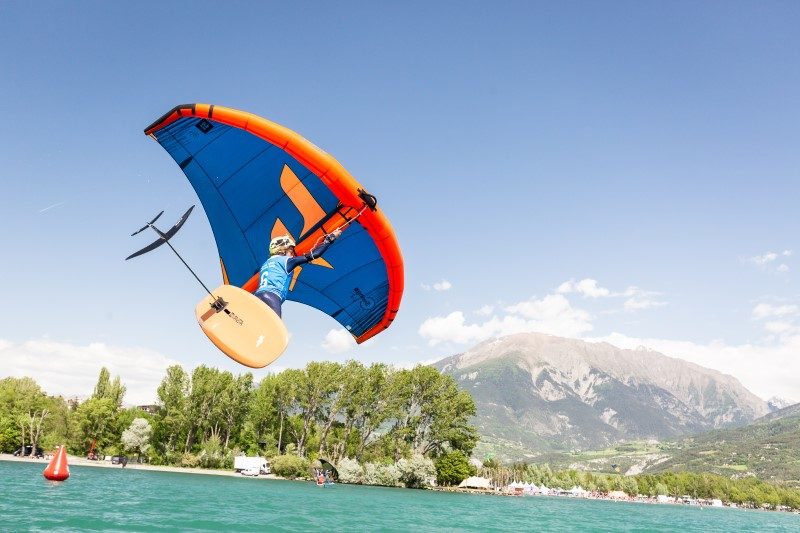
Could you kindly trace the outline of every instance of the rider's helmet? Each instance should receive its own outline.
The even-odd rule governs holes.
[[[270,255],[283,254],[291,248],[295,246],[295,241],[288,235],[284,235],[272,239],[269,246],[269,251]]]

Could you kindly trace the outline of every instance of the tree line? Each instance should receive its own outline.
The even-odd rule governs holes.
[[[727,503],[735,503],[742,506],[777,508],[783,506],[794,509],[800,509],[800,490],[788,486],[769,483],[751,476],[737,479],[706,473],[682,472],[666,472],[628,476],[620,474],[582,471],[571,469],[554,471],[547,465],[519,463],[509,466],[504,466],[494,460],[488,460],[478,470],[479,474],[490,479],[496,486],[504,486],[514,481],[544,485],[551,489],[569,490],[577,485],[588,491],[606,494],[612,491],[621,491],[630,496],[641,495],[651,497],[661,495],[679,498],[688,497],[695,499],[718,499]]]
[[[291,369],[268,375],[256,383],[251,373],[237,375],[202,365],[189,372],[177,364],[168,368],[156,391],[158,400],[155,409],[123,408],[124,385],[103,367],[92,395],[83,402],[47,395],[31,378],[6,378],[0,381],[0,450],[7,453],[28,444],[49,449],[66,442],[70,454],[86,455],[93,445],[101,454],[114,455],[132,451],[142,454],[150,463],[190,466],[230,467],[236,454],[298,457],[309,463],[320,458],[335,464],[347,457],[360,462],[393,462],[416,456],[434,459],[456,449],[469,456],[479,437],[470,420],[475,414],[475,403],[467,392],[459,390],[453,379],[426,365],[404,370],[377,363],[368,366],[354,360],[343,364],[331,362],[311,362],[303,369]]]
[[[156,406],[123,407],[126,386],[103,367],[90,397],[82,401],[47,395],[32,378],[0,378],[0,452],[51,450],[64,443],[72,455],[86,456],[92,449],[101,455],[137,454],[153,464],[232,469],[234,455],[261,455],[270,458],[274,472],[287,477],[307,477],[316,461],[324,460],[338,466],[344,482],[381,485],[425,486],[434,477],[439,485],[455,485],[472,474],[490,478],[497,487],[518,480],[567,490],[576,485],[602,494],[616,489],[629,494],[687,496],[758,506],[800,508],[800,491],[751,478],[733,479],[711,474],[676,472],[630,476],[569,470],[552,471],[548,465],[526,464],[503,465],[490,459],[477,469],[469,460],[479,435],[470,423],[477,411],[469,393],[459,390],[453,379],[426,365],[404,370],[378,363],[367,366],[354,360],[345,363],[311,362],[303,369],[292,369],[266,376],[256,384],[251,373],[237,375],[200,365],[190,373],[177,364],[168,368],[158,387]]]

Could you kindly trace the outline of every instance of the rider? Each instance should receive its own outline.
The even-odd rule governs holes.
[[[307,263],[321,256],[342,231],[338,229],[324,237],[324,243],[299,257],[295,255],[295,242],[290,235],[280,236],[272,239],[269,246],[270,256],[260,269],[260,282],[255,294],[281,318],[281,306],[287,295],[290,279],[289,273],[299,266]]]

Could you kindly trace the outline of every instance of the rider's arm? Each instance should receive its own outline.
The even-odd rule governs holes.
[[[307,263],[322,256],[322,255],[329,247],[338,235],[334,233],[332,233],[325,236],[324,241],[322,244],[303,255],[289,258],[286,267],[288,272],[291,272],[296,267]]]

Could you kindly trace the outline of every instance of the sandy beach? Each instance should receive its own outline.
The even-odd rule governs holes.
[[[232,470],[223,470],[192,468],[188,468],[169,466],[159,466],[132,462],[128,462],[124,469],[182,473],[223,476],[242,477],[247,477],[251,479],[285,479],[271,474],[254,477],[244,476]],[[114,468],[118,469],[123,468],[121,464],[112,464],[110,460],[100,460],[94,461],[78,456],[68,455],[67,458],[69,466],[85,466],[103,468]],[[0,461],[35,463],[41,463],[44,467],[49,463],[49,459],[25,458],[16,457],[11,454],[0,454]]]

